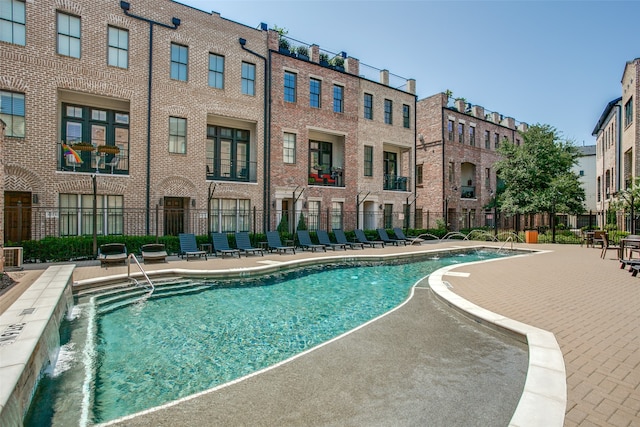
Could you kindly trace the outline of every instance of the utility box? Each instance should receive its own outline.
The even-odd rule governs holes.
[[[4,247],[4,270],[23,270],[23,247]]]
[[[527,230],[529,231],[525,231],[525,242],[528,243],[537,243],[538,241],[538,232],[535,230]]]

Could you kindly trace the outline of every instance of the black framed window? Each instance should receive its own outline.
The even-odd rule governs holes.
[[[371,146],[366,146],[365,144],[364,149],[364,176],[373,176],[373,147]]]
[[[453,133],[454,124],[453,120],[448,120],[447,127],[448,135],[448,139],[449,141],[453,141],[454,138]]]
[[[625,104],[624,110],[625,118],[624,123],[625,127],[629,125],[633,122],[633,97],[631,97]]]
[[[364,118],[367,119],[372,120],[373,118],[373,96],[374,95],[365,93],[364,96]]]
[[[170,75],[171,79],[183,81],[187,81],[188,75],[188,47],[174,43],[171,43],[171,66]]]
[[[25,138],[25,95],[21,93],[10,92],[6,91],[0,91],[0,118],[6,123],[5,136],[12,137]]]
[[[79,17],[70,15],[64,13],[58,12],[57,17],[57,52],[61,55],[77,58],[80,58],[81,52],[81,25]]]
[[[393,122],[393,103],[390,99],[385,99],[384,102],[384,120],[386,124],[392,124]]]
[[[410,128],[410,106],[405,104],[403,104],[403,127],[406,128]]]
[[[127,173],[128,167],[129,133],[130,120],[129,112],[112,110],[73,104],[62,103],[62,121],[61,134],[63,144],[72,148],[77,144],[83,145],[82,149],[77,147],[74,150],[78,157],[77,159],[69,153],[67,148],[61,146],[61,167],[65,170],[71,170],[81,172],[95,171],[117,173]]]
[[[485,148],[488,149],[490,149],[490,131],[486,130],[484,133]]]
[[[344,104],[343,106],[344,100],[344,89],[342,86],[338,85],[334,85],[333,90],[333,108],[334,112],[341,113],[343,112]]]
[[[209,64],[208,85],[213,88],[224,89],[224,74],[225,56],[209,53]]]
[[[473,126],[469,126],[469,143],[471,146],[475,146],[475,127]]]
[[[169,152],[171,153],[186,154],[187,128],[187,119],[183,118],[175,117],[169,117]]]
[[[283,162],[285,163],[292,164],[296,162],[296,134],[290,133],[285,132],[283,139]]]
[[[310,141],[309,152],[309,173],[324,174],[328,174],[331,172],[332,162],[332,144],[328,142],[318,141]]]
[[[284,102],[296,103],[296,95],[297,75],[291,72],[285,71],[284,76]]]
[[[464,124],[460,123],[458,125],[458,142],[463,143],[464,143]]]
[[[321,108],[321,80],[313,78],[310,78],[310,107],[317,108]]]
[[[127,30],[122,29],[110,26],[108,28],[108,65],[126,69],[128,68],[129,35]]]
[[[241,79],[242,77],[242,85],[241,89],[243,94],[252,96],[255,95],[255,77],[256,79],[255,70],[255,64],[248,63],[246,62],[242,62]]]
[[[24,46],[26,43],[26,22],[25,1],[21,0],[2,0],[0,3],[0,41]]]
[[[209,125],[207,128],[207,165],[208,175],[214,179],[244,181],[249,181],[250,155],[250,133],[248,130]]]

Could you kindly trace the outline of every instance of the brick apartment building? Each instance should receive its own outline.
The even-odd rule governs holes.
[[[440,93],[418,101],[416,160],[416,228],[434,228],[438,219],[443,219],[451,230],[480,226],[495,226],[496,212],[485,207],[492,205],[498,183],[494,166],[499,157],[496,149],[505,139],[519,145],[522,140],[520,133],[527,130],[527,123],[517,123],[514,119],[495,112],[486,111],[482,106],[468,104],[460,98],[451,103],[448,94]],[[518,229],[518,224],[508,223],[509,218],[499,218],[497,223],[501,226],[508,225]]]
[[[597,179],[596,200],[598,212],[598,225],[602,227],[608,223],[615,222],[626,230],[631,230],[631,225],[625,212],[621,211],[616,212],[610,209],[612,203],[618,199],[623,191],[631,188],[635,180],[640,174],[639,170],[640,164],[637,147],[640,142],[640,127],[637,122],[640,118],[640,85],[637,81],[640,77],[640,58],[626,62],[621,81],[621,88],[622,96],[608,103],[600,117],[592,133],[596,138],[596,161]]]
[[[270,31],[272,103],[271,112],[270,184],[272,197],[271,206],[276,212],[276,222],[283,216],[289,216],[289,225],[293,227],[304,210],[310,229],[357,228],[371,229],[384,226],[401,225],[408,200],[413,193],[415,126],[415,80],[404,81],[406,92],[389,86],[389,71],[378,70],[380,81],[372,81],[361,76],[361,62],[343,53],[329,54],[316,45],[308,45]],[[332,66],[324,61],[337,59],[345,65]],[[280,48],[281,39],[286,47]],[[296,50],[302,54],[289,53]]]
[[[377,83],[360,77],[358,60],[346,57],[346,69],[323,65],[320,47],[312,46],[309,60],[278,53],[278,35],[263,24],[255,29],[172,1],[58,0],[42,4],[17,0],[10,0],[10,16],[4,20],[0,49],[0,118],[7,124],[4,149],[5,241],[91,234],[150,234],[273,229],[283,214],[295,217],[304,209],[317,226],[372,226],[398,219],[413,190],[415,127],[415,81],[408,81],[406,90],[392,89],[384,80]],[[295,103],[284,100],[290,84],[296,74]],[[350,211],[360,210],[355,224],[343,224]],[[319,106],[312,106],[311,96],[316,98]],[[94,220],[94,202],[99,213]]]

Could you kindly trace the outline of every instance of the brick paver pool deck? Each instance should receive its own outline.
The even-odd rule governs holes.
[[[462,266],[454,271],[469,274],[445,276],[455,293],[486,309],[513,319],[551,332],[555,335],[563,354],[567,377],[567,402],[565,426],[640,426],[640,277],[632,277],[630,273],[619,268],[615,251],[609,251],[604,259],[600,259],[600,250],[572,245],[530,245],[518,244],[514,246],[549,251],[536,255],[491,263]],[[202,270],[213,270],[254,266],[304,257],[340,254],[329,251],[325,253],[299,253],[295,255],[270,255],[251,257],[184,261],[173,258],[169,263],[144,265],[146,270],[184,268]],[[126,275],[126,267],[101,268],[91,263],[79,263],[74,274],[75,281],[110,275]],[[476,245],[480,243],[449,241],[409,247],[388,247],[384,249],[366,249],[357,253],[389,253],[457,246]],[[187,406],[177,405],[163,411],[160,425],[175,425],[176,420],[195,421]],[[30,280],[35,274],[28,270],[24,277]],[[137,425],[144,425],[144,420],[138,420]],[[352,255],[356,251],[348,251],[345,255]],[[29,270],[40,267],[28,265]]]

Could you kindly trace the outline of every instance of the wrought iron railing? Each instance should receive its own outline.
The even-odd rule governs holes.
[[[409,178],[404,176],[400,176],[389,174],[385,174],[384,177],[383,189],[385,190],[408,191],[410,191]]]

